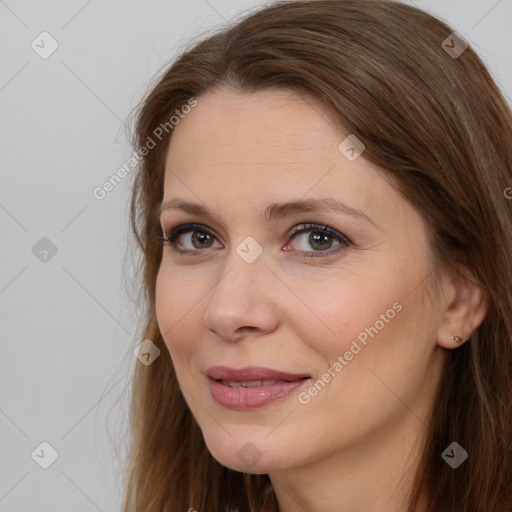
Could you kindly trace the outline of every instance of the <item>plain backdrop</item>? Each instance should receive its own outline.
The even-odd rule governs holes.
[[[129,157],[131,150],[124,128],[127,117],[143,96],[151,79],[193,38],[265,3],[257,0],[151,0],[74,0],[68,1],[0,0],[0,120],[0,242],[1,252],[0,281],[1,347],[0,384],[0,512],[72,512],[119,511],[124,457],[123,440],[127,423],[128,390],[136,359],[132,351],[142,340],[137,339],[139,307],[133,302],[123,282],[130,281],[130,266],[123,266],[129,235],[127,213],[130,179],[126,179],[99,201],[92,191],[103,184]],[[475,48],[508,98],[512,96],[511,36],[512,0],[418,0],[411,3],[444,19]],[[58,47],[49,57],[45,53],[58,43]],[[40,466],[53,461],[46,470]]]

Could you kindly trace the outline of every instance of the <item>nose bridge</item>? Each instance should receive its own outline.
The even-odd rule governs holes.
[[[214,286],[208,298],[204,319],[206,327],[215,331],[224,338],[229,339],[239,327],[257,327],[265,330],[271,328],[272,321],[270,312],[272,311],[269,279],[272,275],[264,262],[262,246],[256,246],[255,241],[246,239],[232,249],[224,267],[222,275]]]
[[[263,247],[253,236],[247,236],[240,242],[232,247],[225,264],[226,270],[215,288],[215,294],[219,293],[219,289],[234,287],[230,292],[245,291],[252,289],[258,288],[258,282],[266,279],[266,275],[269,271],[264,261]]]

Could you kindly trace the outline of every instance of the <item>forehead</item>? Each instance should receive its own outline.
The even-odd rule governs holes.
[[[231,151],[252,160],[260,154],[257,148],[264,149],[267,160],[286,156],[289,160],[292,151],[299,155],[309,149],[324,151],[332,147],[341,136],[340,127],[336,128],[334,117],[324,106],[311,96],[287,90],[268,89],[252,93],[241,93],[225,89],[221,89],[206,93],[198,99],[198,104],[178,125],[174,130],[170,149],[175,150],[177,146],[189,146],[193,143],[198,145],[197,149],[204,151],[193,154],[194,158],[213,158],[217,155],[224,156],[228,145]],[[207,148],[209,155],[204,154]]]
[[[174,129],[167,155],[164,198],[179,197],[202,202],[213,208],[239,207],[244,203],[258,204],[260,210],[273,201],[278,202],[311,197],[335,197],[367,212],[369,216],[382,217],[384,207],[390,215],[390,200],[401,201],[387,180],[381,176],[381,171],[362,156],[351,162],[340,150],[339,145],[349,134],[326,108],[312,97],[291,91],[272,89],[249,94],[225,90],[214,91],[197,98],[198,104]]]

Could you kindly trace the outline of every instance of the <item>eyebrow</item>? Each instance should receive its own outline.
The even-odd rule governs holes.
[[[359,218],[379,229],[381,229],[367,214],[356,208],[352,207],[332,198],[325,198],[321,199],[316,199],[298,200],[281,203],[272,203],[265,208],[264,215],[268,222],[301,213],[308,212],[334,211]],[[190,202],[176,198],[174,198],[160,204],[157,210],[158,218],[165,210],[172,209],[179,209],[189,214],[213,220],[215,216],[211,210],[205,206],[200,204]]]

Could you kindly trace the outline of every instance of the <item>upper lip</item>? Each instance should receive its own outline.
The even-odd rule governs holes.
[[[294,381],[310,377],[306,374],[290,373],[269,368],[252,366],[237,369],[225,366],[212,366],[206,372],[207,376],[215,380],[224,380],[236,382],[243,381],[274,380]]]

